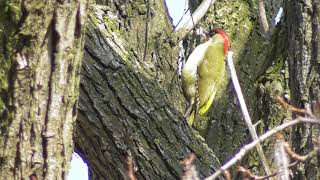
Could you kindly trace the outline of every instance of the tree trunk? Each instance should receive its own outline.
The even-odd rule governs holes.
[[[320,41],[319,37],[320,33],[319,28],[319,18],[320,14],[319,7],[319,1],[314,0],[306,4],[303,2],[288,1],[285,3],[286,13],[286,20],[288,44],[287,60],[289,72],[289,85],[291,97],[291,102],[297,107],[310,109],[313,102],[320,100],[320,62],[319,49]],[[291,140],[293,146],[298,154],[305,154],[313,149],[318,140],[320,133],[320,126],[304,125],[298,125],[292,129]],[[319,166],[320,160],[316,158],[306,164],[304,168],[296,168],[295,179],[315,179],[320,177],[320,168]],[[297,114],[293,114],[294,118]]]
[[[90,179],[126,179],[128,175],[127,158],[132,157],[134,161],[135,174],[138,179],[178,179],[183,175],[182,166],[179,161],[184,159],[189,153],[194,153],[198,159],[194,162],[201,178],[213,172],[219,166],[218,161],[210,149],[206,146],[201,137],[189,127],[177,108],[182,99],[179,89],[172,91],[174,95],[167,93],[172,77],[176,51],[170,45],[166,33],[171,32],[171,27],[166,18],[162,2],[127,2],[120,7],[128,11],[120,11],[127,16],[121,15],[119,8],[109,10],[119,2],[115,1],[107,6],[91,5],[81,77],[78,122],[75,141],[77,150],[87,159],[90,169]],[[130,27],[125,32],[124,27],[118,28],[119,23],[126,24],[131,21]],[[119,13],[117,18],[113,18],[113,13]]]
[[[81,0],[68,2],[56,1],[1,1],[0,6],[0,40],[1,44],[0,55],[1,73],[0,71],[1,82],[0,117],[1,121],[0,138],[0,169],[1,179],[63,179],[67,176],[73,147],[72,135],[73,127],[76,116],[76,103],[79,92],[79,73],[81,62],[83,42],[83,32],[85,24],[87,1]]]
[[[182,116],[185,109],[185,103],[175,71],[178,52],[170,21],[167,16],[163,1],[147,0],[100,0],[91,4],[82,67],[80,61],[82,56],[84,20],[86,13],[86,0],[69,2],[56,1],[36,2],[5,1],[0,3],[0,154],[0,173],[2,179],[64,179],[67,174],[73,143],[71,137],[77,109],[76,104],[78,95],[80,66],[81,72],[79,111],[74,135],[75,148],[89,164],[91,179],[128,179],[128,158],[133,158],[134,174],[139,179],[179,179],[184,172],[179,162],[192,152],[198,157],[194,162],[201,178],[215,171],[221,162],[229,159],[237,149],[250,140],[233,89],[227,77],[220,87],[208,116],[199,118],[194,127],[200,134],[188,127]],[[281,123],[292,114],[274,101],[275,95],[288,96],[289,103],[302,108],[312,108],[313,101],[319,101],[320,94],[319,21],[319,0],[304,2],[286,0],[283,5],[285,13],[281,23],[276,27],[271,27],[271,38],[267,39],[259,30],[257,4],[253,1],[247,2],[238,0],[222,1],[216,2],[200,25],[204,27],[221,26],[229,35],[240,81],[253,123],[260,122],[256,127],[260,135]],[[287,138],[297,153],[305,154],[314,148],[314,142],[319,135],[319,126],[300,125],[287,132]],[[319,176],[319,161],[315,158],[304,166],[293,170],[294,179],[314,179]],[[257,173],[263,172],[256,155],[253,153],[241,161]],[[274,17],[276,12],[271,12],[282,5],[274,0],[265,3],[267,17]],[[186,41],[189,53],[200,42],[192,33]],[[272,157],[274,140],[270,139],[263,144],[268,158]]]

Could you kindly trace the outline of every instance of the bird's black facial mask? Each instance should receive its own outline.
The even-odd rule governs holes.
[[[210,29],[207,33],[207,38],[210,38],[212,37],[217,33],[211,30]]]
[[[209,38],[211,38],[217,33],[211,30],[207,32],[206,35],[206,39],[207,41],[211,39]]]

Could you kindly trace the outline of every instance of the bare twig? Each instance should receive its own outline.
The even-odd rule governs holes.
[[[277,171],[268,176],[258,176],[253,173],[248,169],[240,165],[237,165],[237,171],[241,173],[244,179],[264,180],[277,175],[277,179],[285,180],[286,179],[290,180],[289,173],[289,168],[290,168],[298,164],[298,162],[304,162],[309,159],[316,156],[319,150],[319,146],[317,146],[310,152],[306,155],[302,156],[294,152],[290,146],[289,143],[284,140],[284,136],[279,131],[276,135],[275,152],[275,159],[277,166]],[[290,160],[289,158],[297,160],[289,164]]]
[[[248,169],[240,165],[237,165],[237,171],[241,173],[243,177],[243,178],[247,179],[246,178],[257,180],[263,180],[271,177],[276,175],[276,173],[270,174],[272,175],[264,176],[259,176],[255,175]]]
[[[276,135],[276,141],[274,146],[274,150],[275,164],[277,171],[277,179],[285,180],[289,180],[290,179],[289,174],[289,167],[290,159],[288,154],[285,149],[286,144],[287,144],[282,133],[278,132]]]
[[[189,10],[185,10],[185,11],[183,15],[179,20],[175,26],[174,25],[174,30],[172,31],[175,31],[182,20],[186,14],[187,14]]]
[[[127,160],[128,168],[128,176],[129,180],[136,180],[136,178],[134,174],[133,164],[133,160],[131,156],[128,156],[128,162]]]
[[[216,0],[203,0],[199,6],[195,11],[195,12],[191,14],[191,16],[186,22],[176,33],[177,40],[180,41],[195,27],[204,16],[206,14],[210,7]]]
[[[298,113],[302,113],[307,115],[311,115],[311,113],[304,109],[302,109],[295,107],[294,106],[287,103],[282,97],[278,96],[275,97],[275,98],[279,103],[290,111]]]
[[[250,170],[245,168],[245,167],[239,165],[238,164],[237,169],[240,173],[243,173],[244,177],[246,177],[256,180],[260,180],[269,179],[271,177],[275,176],[280,172],[275,172],[268,176],[258,176],[253,174]],[[298,164],[298,161],[296,161],[294,162],[290,164],[289,164],[287,168],[293,167],[294,166]]]
[[[306,155],[302,155],[304,156],[298,154],[294,152],[288,143],[286,142],[285,146],[284,147],[288,155],[293,159],[300,162],[303,162],[316,156],[319,150],[319,147],[317,146],[310,152]]]
[[[227,170],[223,172],[223,174],[226,180],[231,180],[232,179],[231,176],[230,172]]]
[[[182,177],[180,178],[183,180],[200,180],[198,176],[198,172],[197,172],[194,164],[193,163],[194,159],[195,161],[196,156],[194,154],[190,154],[189,156],[180,162],[180,163],[183,167],[184,173]]]
[[[259,19],[262,29],[263,33],[266,34],[267,34],[267,33],[269,29],[269,27],[266,15],[264,2],[263,0],[259,0]]]
[[[174,25],[174,30],[172,31],[176,31],[176,30],[180,23],[188,12],[189,10],[189,8],[187,8],[187,3],[189,2],[185,1],[184,9],[184,13],[183,14],[180,18],[176,25]]]
[[[255,140],[249,144],[246,145],[242,148],[240,150],[232,159],[225,164],[217,171],[213,174],[205,179],[206,180],[212,180],[216,178],[223,172],[235,164],[239,161],[253,148],[259,143],[264,141],[264,140],[278,132],[283,130],[289,127],[293,126],[297,124],[303,123],[316,124],[320,124],[320,120],[319,119],[303,117],[297,117],[295,120],[289,121],[282,124],[270,130],[261,136],[256,140]]]
[[[229,68],[230,68],[231,78],[234,85],[235,90],[239,100],[242,112],[244,116],[244,118],[250,133],[253,140],[257,140],[258,138],[256,131],[253,125],[249,114],[247,109],[246,105],[240,86],[236,73],[233,63],[233,57],[232,59],[233,52],[231,51],[228,52],[227,60]],[[257,151],[260,158],[265,171],[267,175],[270,175],[271,173],[270,168],[267,162],[266,158],[264,154],[261,146],[259,142],[257,144]]]

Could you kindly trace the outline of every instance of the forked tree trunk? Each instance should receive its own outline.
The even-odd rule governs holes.
[[[139,179],[179,179],[183,173],[180,161],[189,153],[194,153],[197,157],[195,164],[201,178],[208,175],[219,166],[219,160],[223,162],[233,155],[240,146],[249,140],[245,126],[232,87],[226,79],[217,96],[208,116],[196,122],[196,128],[205,139],[206,144],[198,133],[187,126],[182,116],[184,109],[184,101],[175,72],[178,53],[175,40],[171,38],[172,31],[170,22],[165,14],[164,1],[140,0],[135,1],[121,0],[104,0],[91,3],[81,75],[82,77],[79,104],[79,114],[74,137],[76,149],[89,163],[91,179],[126,179],[128,176],[127,157],[133,157],[135,176]],[[59,1],[19,2],[0,2],[0,147],[0,174],[3,179],[26,179],[30,178],[47,179],[63,179],[66,175],[73,147],[71,139],[76,112],[76,103],[78,92],[81,51],[83,44],[82,35],[86,10],[86,1],[63,2]],[[273,100],[274,95],[289,94],[290,102],[299,107],[310,107],[312,101],[319,100],[319,1],[299,2],[288,0],[284,3],[285,14],[279,27],[275,29],[269,42],[259,31],[257,4],[238,0],[224,1],[216,1],[200,26],[209,27],[213,25],[223,27],[229,34],[240,80],[252,119],[261,122],[257,127],[258,132],[262,133],[283,122],[290,114]],[[298,153],[304,154],[314,147],[312,141],[319,136],[319,127],[302,125],[292,128],[292,145]],[[319,176],[319,162],[315,158],[303,167],[293,171],[296,178],[314,179]],[[263,172],[254,153],[241,161],[257,173]],[[272,138],[264,143],[267,156],[271,158],[273,142]],[[266,2],[267,17],[274,17],[269,2]],[[192,38],[188,41],[190,50],[193,45]]]
[[[158,16],[150,17],[149,24],[148,40],[145,40],[145,23],[145,14],[135,16],[137,24],[131,24],[135,28],[129,29],[133,32],[113,32],[113,19],[104,12],[105,7],[99,6],[92,6],[90,10],[88,27],[81,76],[78,123],[76,130],[76,149],[88,160],[90,171],[90,179],[126,179],[128,175],[128,157],[133,158],[135,175],[138,179],[179,179],[183,173],[182,166],[179,162],[185,158],[191,153],[195,154],[197,158],[194,162],[201,177],[205,177],[214,171],[219,165],[218,161],[199,135],[189,127],[175,105],[181,101],[181,95],[173,96],[168,94],[168,86],[174,73],[167,64],[176,62],[168,57],[174,51],[168,43],[163,28],[170,28],[169,24],[163,24],[167,22],[162,2],[150,3],[150,12],[153,8]],[[138,3],[141,8],[142,2],[125,3],[125,8],[134,8]],[[126,42],[122,41],[124,33],[133,34]],[[157,59],[155,63],[151,58],[151,51]],[[145,56],[145,41],[149,41]],[[133,47],[130,53],[125,47]],[[154,71],[146,69],[148,64]],[[134,47],[142,47],[141,52]],[[156,63],[162,63],[158,67],[154,67]],[[138,42],[132,38],[143,39]],[[158,27],[151,25],[160,23]],[[157,38],[152,38],[161,32]],[[159,47],[155,49],[157,42]],[[177,94],[177,90],[172,90]]]
[[[183,111],[183,100],[178,84],[170,86],[176,66],[174,61],[178,54],[171,46],[170,27],[166,22],[163,10],[162,3],[150,1],[138,1],[132,2],[108,1],[92,8],[91,21],[87,37],[82,75],[80,102],[80,113],[76,135],[76,142],[77,150],[88,160],[92,179],[114,178],[127,178],[127,157],[132,155],[137,169],[136,174],[138,178],[147,179],[177,179],[181,174],[181,170],[178,160],[189,152],[195,152],[200,160],[196,164],[200,171],[201,176],[209,173],[208,164],[202,161],[206,152],[210,163],[214,162],[212,154],[204,151],[194,151],[203,147],[191,131],[186,127],[181,115]],[[228,33],[231,39],[232,49],[235,53],[234,61],[238,63],[238,70],[248,106],[254,122],[261,121],[257,127],[260,134],[282,123],[285,117],[290,116],[285,109],[274,101],[275,95],[283,95],[289,92],[287,84],[287,67],[284,63],[287,55],[287,28],[283,22],[273,32],[272,37],[269,41],[259,32],[256,5],[235,0],[226,2],[220,1],[215,3],[202,25],[207,26],[217,25],[224,28]],[[208,117],[201,121],[196,123],[196,128],[207,142],[219,159],[223,161],[228,159],[244,143],[250,140],[232,88],[226,79],[224,85],[219,92]],[[257,174],[264,174],[258,159],[254,153],[241,162],[252,167]],[[266,155],[271,159],[273,152],[273,139],[269,139],[265,144]],[[267,4],[268,17],[274,17],[276,12],[270,12],[270,4]],[[191,39],[188,48],[193,45]],[[194,142],[191,149],[190,142]]]

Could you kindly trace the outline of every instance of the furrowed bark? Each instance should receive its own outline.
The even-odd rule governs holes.
[[[136,170],[135,174],[138,179],[178,179],[182,174],[182,169],[179,161],[184,159],[189,153],[194,153],[197,157],[195,163],[201,177],[212,173],[219,163],[212,152],[195,132],[188,126],[180,112],[176,108],[172,99],[158,82],[151,78],[142,69],[133,66],[134,62],[133,57],[124,58],[116,47],[116,41],[112,41],[108,33],[96,26],[99,20],[90,15],[83,64],[81,73],[82,77],[79,104],[79,115],[76,133],[76,149],[89,161],[90,179],[112,179],[116,177],[120,179],[126,179],[128,175],[127,157],[132,156]],[[93,13],[99,13],[99,9],[92,9]],[[127,49],[122,49],[124,53]]]
[[[73,145],[72,136],[73,126],[76,116],[76,102],[79,92],[79,73],[81,62],[83,42],[83,32],[85,23],[87,0],[69,2],[53,1],[19,1],[14,4],[6,4],[7,11],[2,11],[1,17],[15,15],[17,19],[11,23],[1,18],[1,40],[4,44],[1,53],[1,62],[11,62],[6,75],[8,83],[7,89],[2,86],[1,101],[4,105],[1,107],[0,166],[1,179],[65,179],[68,172]]]
[[[302,108],[311,108],[312,102],[320,100],[320,94],[319,90],[320,88],[319,77],[320,79],[319,46],[320,42],[319,37],[319,1],[314,0],[307,4],[302,2],[286,1],[285,7],[286,7],[285,11],[287,16],[286,21],[288,41],[288,60],[287,58],[289,73],[289,85],[291,97],[291,102],[296,106]],[[304,154],[310,151],[314,148],[314,142],[316,142],[320,134],[320,130],[319,126],[305,125],[299,125],[294,127],[292,133],[291,138],[293,146],[297,154]],[[296,169],[297,173],[295,174],[295,178],[300,179],[310,179],[320,176],[319,159],[317,159],[307,164],[304,169]]]
[[[115,40],[109,30],[110,26],[107,22],[105,26],[99,26],[104,21],[97,14],[104,16],[100,8],[92,8],[88,29],[81,75],[82,77],[79,104],[79,115],[75,139],[77,149],[88,162],[90,169],[90,179],[124,179],[128,178],[127,157],[132,156],[134,164],[135,176],[139,179],[179,179],[182,175],[182,168],[178,161],[183,159],[190,153],[195,153],[196,157],[195,164],[201,177],[209,175],[219,164],[212,151],[208,148],[197,134],[187,124],[175,105],[175,100],[167,93],[166,82],[172,79],[165,79],[160,82],[151,77],[147,70],[142,69],[149,62],[150,50],[147,50],[146,61],[136,66],[135,56],[127,56],[127,49],[118,47],[124,47],[131,42],[121,44],[121,35]],[[161,53],[165,52],[160,49],[159,55],[163,62],[171,62]],[[144,54],[142,49],[139,57],[143,60]],[[150,29],[150,36],[153,37],[154,30]],[[158,77],[171,76],[164,73]],[[126,7],[132,6],[128,3]]]

